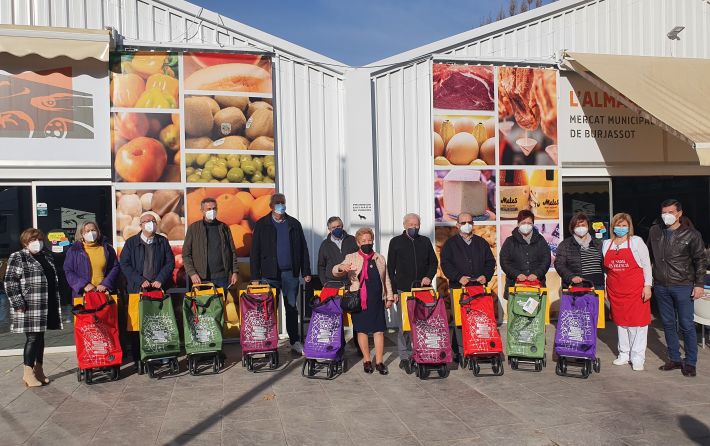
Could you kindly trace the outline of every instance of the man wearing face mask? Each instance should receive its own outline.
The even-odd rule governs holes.
[[[167,238],[157,233],[157,222],[154,214],[147,212],[140,216],[141,232],[127,239],[120,256],[121,269],[126,279],[128,293],[137,293],[148,288],[163,289],[169,288],[175,263],[175,259]]]
[[[406,215],[403,220],[403,233],[391,239],[388,250],[387,265],[390,278],[397,294],[395,299],[404,292],[410,291],[413,283],[418,282],[423,286],[431,285],[438,267],[438,263],[431,240],[425,236],[419,235],[420,223],[419,215],[411,213]],[[410,332],[403,332],[400,324],[398,335],[398,349],[400,361],[399,367],[408,374],[412,374],[410,359],[412,352]]]
[[[217,219],[218,212],[216,199],[208,197],[201,200],[201,210],[203,214],[203,219],[193,223],[188,227],[183,246],[183,260],[186,273],[192,284],[199,284],[205,282],[211,282],[218,288],[223,288],[225,295],[229,288],[237,283],[238,258],[232,234],[228,226]]]
[[[662,218],[663,224],[652,227],[649,233],[648,244],[650,248],[654,283],[653,291],[658,303],[659,312],[663,323],[668,355],[668,361],[658,369],[665,371],[680,369],[685,377],[696,377],[697,343],[694,321],[694,300],[703,296],[704,279],[706,270],[703,240],[699,232],[691,227],[683,217],[683,210],[680,202],[670,198],[661,204]],[[677,325],[684,337],[685,360],[681,360]]]
[[[500,252],[500,265],[506,276],[506,291],[517,282],[530,281],[539,281],[543,287],[545,283],[545,276],[550,266],[551,260],[550,248],[547,242],[534,226],[534,214],[529,210],[521,210],[517,216],[518,225],[504,242]]]
[[[319,248],[318,261],[318,271],[320,280],[323,285],[330,281],[341,281],[332,274],[333,267],[343,262],[346,255],[357,252],[358,248],[355,238],[343,229],[343,223],[340,217],[335,216],[328,218],[327,225],[329,233]]]
[[[270,205],[272,212],[259,220],[254,227],[252,247],[250,254],[251,275],[254,280],[262,279],[281,291],[286,312],[286,326],[292,351],[298,354],[303,354],[303,347],[299,336],[297,300],[301,275],[308,284],[311,279],[310,260],[308,248],[304,233],[300,222],[292,216],[286,214],[286,197],[282,194],[278,193],[271,196]]]
[[[441,263],[442,271],[448,279],[451,287],[458,288],[468,285],[484,284],[490,281],[495,271],[496,263],[489,244],[481,237],[473,234],[473,218],[471,213],[460,213],[456,225],[459,230],[459,234],[448,239],[444,244],[441,251]]]

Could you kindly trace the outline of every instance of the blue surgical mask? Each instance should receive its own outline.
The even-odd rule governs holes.
[[[417,236],[419,232],[419,228],[416,227],[406,228],[407,235],[411,238],[413,238]]]
[[[274,212],[281,215],[285,214],[286,210],[286,205],[282,203],[279,203],[274,205]]]
[[[331,233],[335,238],[340,239],[343,237],[344,233],[344,229],[340,227],[337,227],[333,229]]]
[[[614,227],[613,230],[615,235],[619,237],[621,237],[626,236],[629,232],[629,227]]]

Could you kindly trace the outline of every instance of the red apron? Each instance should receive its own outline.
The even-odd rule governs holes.
[[[606,288],[606,294],[611,305],[611,314],[613,322],[619,326],[632,327],[646,326],[650,324],[650,301],[644,302],[642,297],[644,286],[644,275],[643,270],[637,263],[627,241],[627,247],[617,250],[612,243],[604,258],[604,265],[607,273]]]

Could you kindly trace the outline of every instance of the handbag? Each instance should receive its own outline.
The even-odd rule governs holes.
[[[355,291],[346,290],[342,298],[340,306],[343,311],[350,313],[354,313],[361,312],[362,310],[360,294],[359,290]]]

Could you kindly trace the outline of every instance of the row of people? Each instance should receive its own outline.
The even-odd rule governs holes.
[[[560,243],[554,265],[565,285],[589,281],[599,288],[605,287],[619,335],[619,354],[614,363],[620,365],[631,363],[635,370],[643,370],[650,311],[651,287],[653,283],[668,346],[668,359],[661,370],[682,369],[685,376],[695,376],[697,357],[692,300],[702,296],[705,271],[704,245],[700,234],[684,221],[680,202],[669,199],[661,205],[664,225],[652,227],[647,246],[633,231],[631,216],[621,213],[612,218],[612,238],[601,243],[591,235],[589,219],[581,212],[572,217],[569,228],[573,235]],[[320,246],[317,264],[321,282],[348,279],[352,290],[361,292],[364,311],[352,316],[357,342],[363,355],[365,372],[389,373],[383,361],[384,348],[385,310],[399,301],[399,296],[417,283],[426,286],[432,284],[439,264],[430,239],[419,233],[421,221],[417,214],[407,214],[403,220],[403,233],[391,239],[387,259],[374,251],[375,234],[370,228],[361,228],[353,237],[344,231],[342,219],[334,216],[327,221],[329,234]],[[168,240],[157,233],[156,216],[148,212],[140,216],[141,233],[127,240],[119,257],[94,222],[84,223],[77,231],[77,241],[69,248],[64,264],[65,276],[75,296],[90,291],[115,292],[121,272],[126,280],[126,292],[135,293],[147,288],[168,288],[175,262]],[[44,330],[62,328],[59,300],[59,279],[51,256],[44,246],[44,234],[32,227],[20,235],[22,250],[10,255],[4,283],[11,307],[13,333],[26,333],[24,382],[33,386],[49,382],[43,371]],[[301,224],[286,212],[286,197],[275,193],[270,200],[271,213],[255,223],[250,261],[252,278],[264,281],[281,291],[286,311],[286,325],[292,351],[303,353],[299,336],[297,299],[300,280],[311,281],[309,250]],[[237,283],[237,254],[229,227],[217,219],[217,202],[207,197],[201,203],[203,219],[188,226],[182,252],[186,273],[193,285],[208,281],[226,289]],[[473,233],[473,215],[461,212],[456,223],[459,234],[446,240],[441,250],[441,269],[453,287],[488,283],[495,273],[496,261],[487,241]],[[506,288],[518,281],[539,281],[543,286],[550,263],[550,247],[534,225],[534,214],[521,210],[514,233],[504,242],[500,254],[500,267],[506,275]],[[400,367],[408,371],[412,340],[400,329],[398,336]],[[681,361],[676,322],[684,337],[686,357]],[[375,364],[373,368],[368,346],[368,335],[373,335],[375,343]]]

